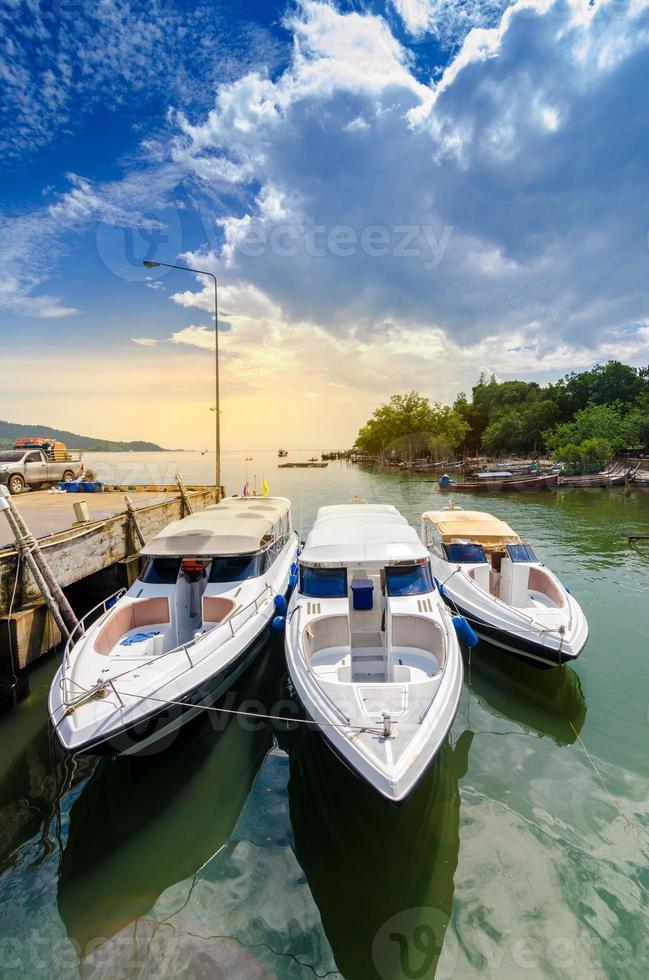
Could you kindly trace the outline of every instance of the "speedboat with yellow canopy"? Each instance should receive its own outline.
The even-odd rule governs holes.
[[[276,612],[286,612],[286,598],[299,543],[291,525],[291,503],[284,497],[231,497],[165,527],[142,548],[145,564],[131,588],[110,598],[80,623],[65,647],[62,664],[50,687],[49,718],[64,749],[94,754],[130,754],[158,746],[182,724],[228,690],[262,648]]]
[[[287,663],[293,686],[310,719],[316,723],[328,744],[347,766],[390,802],[400,802],[411,792],[442,745],[457,713],[463,678],[462,656],[452,617],[434,586],[428,554],[416,531],[392,505],[358,504],[321,507],[299,559],[299,582],[289,604],[285,640]]]
[[[588,640],[588,624],[581,607],[552,571],[539,561],[534,551],[507,523],[488,513],[451,508],[423,513],[422,536],[431,556],[431,567],[447,602],[469,622],[478,636],[540,667],[556,666],[576,659]]]

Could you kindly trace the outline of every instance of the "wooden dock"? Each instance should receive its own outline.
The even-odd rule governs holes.
[[[197,512],[222,498],[222,487],[186,488],[186,497],[176,487],[114,488],[123,492],[99,493],[50,494],[46,491],[25,493],[12,498],[39,545],[56,580],[65,591],[79,616],[95,603],[83,597],[86,592],[94,601],[132,583],[139,572],[139,539],[123,496],[128,493],[135,512],[137,523],[146,541],[172,521],[185,517],[189,507]],[[2,689],[14,675],[59,644],[61,635],[25,562],[19,562],[9,526],[0,514],[0,701],[5,700]],[[89,521],[76,525],[73,504],[83,500],[88,508]]]

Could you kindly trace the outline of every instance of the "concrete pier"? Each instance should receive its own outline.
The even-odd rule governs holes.
[[[45,491],[20,495],[14,498],[26,523],[35,537],[57,581],[65,591],[77,614],[82,615],[98,601],[120,588],[131,585],[139,571],[139,541],[125,503],[124,494],[128,493],[140,528],[146,541],[172,521],[185,516],[185,505],[178,490],[170,487],[138,489],[124,487],[109,493],[85,494],[49,494]],[[19,564],[10,529],[0,514],[0,705],[8,699],[7,685],[16,689],[16,701],[24,684],[23,670],[31,663],[57,646],[62,639],[34,579],[24,563]],[[188,488],[187,494],[193,510],[198,511],[221,500],[222,489],[214,487]],[[88,508],[89,522],[74,526],[75,514],[72,504],[84,500]]]

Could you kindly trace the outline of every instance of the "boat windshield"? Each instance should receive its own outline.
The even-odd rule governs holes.
[[[347,598],[347,569],[343,567],[339,568],[314,568],[307,566],[300,566],[300,583],[299,590],[301,594],[314,598]]]
[[[521,543],[517,544],[506,545],[506,549],[512,562],[539,562],[531,546],[527,544]]]
[[[268,567],[268,551],[254,554],[218,557],[212,559],[209,577],[209,583],[226,583],[237,582],[262,575]]]
[[[177,557],[151,557],[148,560],[142,572],[139,577],[140,581],[151,584],[175,584],[179,573],[181,562],[181,558]]]
[[[461,564],[466,563],[486,563],[487,559],[482,545],[471,543],[461,543],[456,542],[443,545],[444,551],[448,561]]]
[[[385,568],[387,594],[392,597],[416,595],[433,592],[433,585],[429,563],[408,565],[390,566]]]

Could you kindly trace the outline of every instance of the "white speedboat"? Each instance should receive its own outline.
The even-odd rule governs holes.
[[[212,703],[226,691],[260,651],[277,608],[285,611],[285,595],[297,551],[297,537],[291,527],[290,502],[284,498],[232,498],[168,525],[141,550],[147,561],[135,584],[124,593],[89,626],[84,621],[65,647],[62,665],[52,683],[49,696],[50,719],[61,743],[67,751],[100,754],[140,752],[163,740],[207,703]]]
[[[428,554],[415,530],[393,506],[355,504],[321,507],[299,560],[299,584],[289,604],[285,642],[287,661],[292,683],[309,717],[316,722],[326,740],[347,765],[390,801],[401,802],[417,783],[445,739],[456,714],[462,686],[463,672],[461,654],[451,615],[433,584]]]
[[[588,636],[587,620],[579,604],[554,574],[539,561],[530,545],[525,543],[506,523],[488,513],[451,508],[446,510],[425,513],[422,518],[422,536],[430,551],[432,569],[449,604],[465,617],[480,637],[540,667],[555,666],[575,659],[586,644]]]

